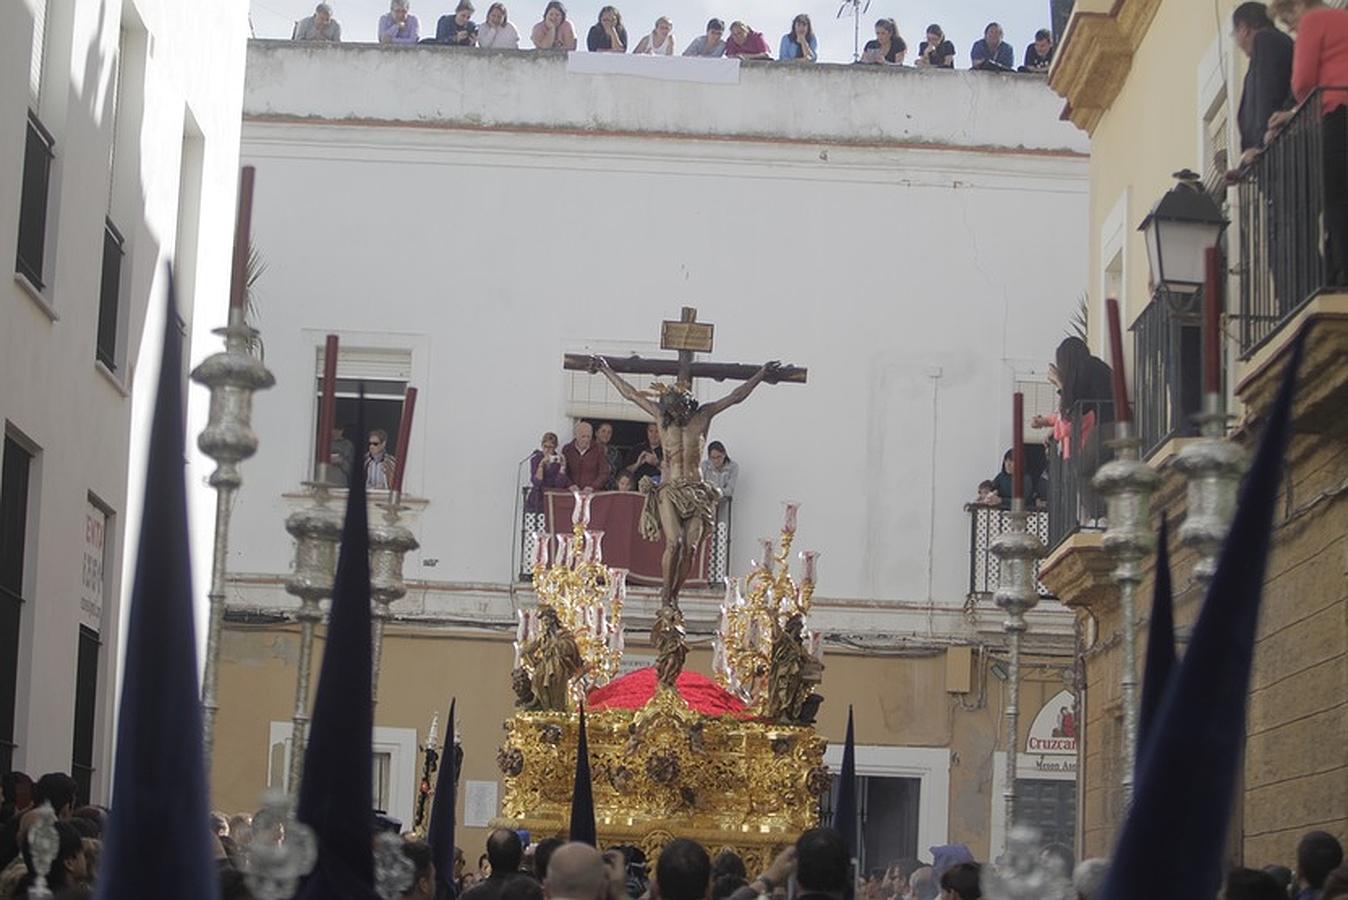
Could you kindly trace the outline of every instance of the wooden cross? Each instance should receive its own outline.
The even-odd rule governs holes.
[[[713,345],[714,325],[696,321],[696,308],[684,307],[679,320],[662,322],[661,349],[677,351],[677,359],[654,359],[637,356],[604,358],[613,371],[620,374],[674,375],[679,385],[690,388],[694,377],[710,378],[717,381],[750,379],[759,371],[761,365],[694,361],[694,353],[710,353]],[[806,383],[807,368],[783,364],[776,372],[773,382]],[[564,370],[590,371],[592,356],[585,354],[565,354]]]

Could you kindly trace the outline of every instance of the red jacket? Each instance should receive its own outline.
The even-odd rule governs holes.
[[[566,473],[571,486],[583,489],[587,487],[597,492],[604,489],[611,475],[611,471],[604,448],[596,442],[592,442],[586,452],[582,454],[573,441],[563,447],[562,454],[566,463]]]
[[[1322,8],[1305,13],[1300,19],[1294,47],[1292,86],[1297,101],[1302,102],[1317,86],[1336,87],[1348,85],[1348,12],[1338,9]],[[1326,114],[1348,103],[1345,91],[1328,91],[1322,97],[1322,113]]]

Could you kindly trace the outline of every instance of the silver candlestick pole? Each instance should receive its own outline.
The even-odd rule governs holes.
[[[252,402],[255,391],[273,386],[275,378],[249,349],[259,334],[245,323],[243,305],[231,305],[227,327],[214,331],[224,337],[226,350],[208,357],[191,374],[192,379],[210,390],[209,422],[196,441],[199,449],[217,463],[208,481],[217,494],[209,617],[202,693],[204,734],[203,743],[208,766],[212,755],[214,729],[218,705],[218,676],[221,633],[225,608],[225,586],[230,520],[234,496],[241,483],[239,463],[255,454],[259,442],[251,427]]]
[[[295,615],[300,627],[295,700],[292,721],[291,753],[287,788],[293,794],[298,794],[303,768],[304,751],[307,744],[308,709],[315,630],[322,617],[320,599],[331,596],[335,575],[337,552],[343,525],[342,515],[329,505],[330,495],[326,482],[328,465],[321,464],[318,482],[309,485],[314,501],[312,505],[289,516],[285,528],[296,539],[296,553],[293,571],[286,583],[286,590],[300,599],[301,604]]]
[[[1201,436],[1184,447],[1176,459],[1176,467],[1187,478],[1187,513],[1178,533],[1182,544],[1194,550],[1198,557],[1193,576],[1206,591],[1216,570],[1217,559],[1234,515],[1239,483],[1247,464],[1247,455],[1243,449],[1225,437],[1226,417],[1218,394],[1209,393],[1204,396],[1204,411],[1198,418]]]
[[[1022,498],[1012,500],[1008,529],[993,540],[989,549],[1000,561],[998,584],[993,600],[1007,615],[1002,627],[1007,635],[1010,654],[1006,711],[1007,728],[1006,773],[1004,796],[1006,829],[1011,829],[1016,823],[1016,781],[1019,737],[1018,726],[1021,640],[1027,629],[1025,614],[1039,603],[1039,596],[1035,583],[1035,562],[1045,555],[1045,549],[1039,538],[1028,531],[1028,515]]]
[[[377,705],[382,656],[382,645],[386,623],[391,617],[390,604],[407,593],[402,573],[406,552],[419,548],[419,544],[412,532],[400,523],[401,495],[399,491],[391,491],[387,502],[383,504],[384,514],[382,522],[372,524],[369,529],[371,590],[374,603],[372,633],[373,666],[372,671],[372,698]]]
[[[1136,628],[1136,594],[1143,577],[1142,562],[1155,548],[1155,539],[1150,523],[1150,498],[1159,485],[1159,476],[1139,458],[1140,440],[1133,436],[1132,422],[1121,418],[1117,423],[1117,439],[1110,444],[1116,451],[1115,458],[1101,466],[1093,480],[1094,486],[1105,496],[1107,503],[1107,525],[1103,538],[1104,549],[1116,559],[1113,579],[1119,586],[1123,660],[1121,680],[1123,708],[1122,779],[1125,807],[1132,802],[1133,773],[1138,731],[1138,696]]]

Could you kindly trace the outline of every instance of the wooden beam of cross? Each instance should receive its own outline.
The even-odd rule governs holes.
[[[638,356],[618,357],[603,357],[616,374],[674,375],[678,384],[690,387],[694,377],[710,378],[717,381],[732,380],[747,380],[755,375],[762,366],[754,364],[695,362],[694,353],[710,353],[713,345],[714,325],[696,321],[696,308],[684,307],[679,320],[662,322],[661,349],[677,351],[677,359],[655,359]],[[807,383],[807,368],[782,364],[771,379],[772,383]],[[588,354],[564,354],[564,370],[590,371],[593,357]]]

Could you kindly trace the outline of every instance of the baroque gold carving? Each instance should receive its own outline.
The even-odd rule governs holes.
[[[810,727],[703,715],[691,709],[675,691],[662,686],[641,710],[604,710],[587,715],[597,826],[601,845],[632,843],[653,856],[674,836],[688,836],[711,848],[731,847],[744,856],[751,871],[768,864],[777,851],[818,822],[819,799],[832,783],[822,758],[826,742]],[[566,712],[522,711],[505,724],[506,740],[497,757],[506,783],[499,826],[528,828],[535,835],[565,835],[568,828],[578,739],[578,716]]]

